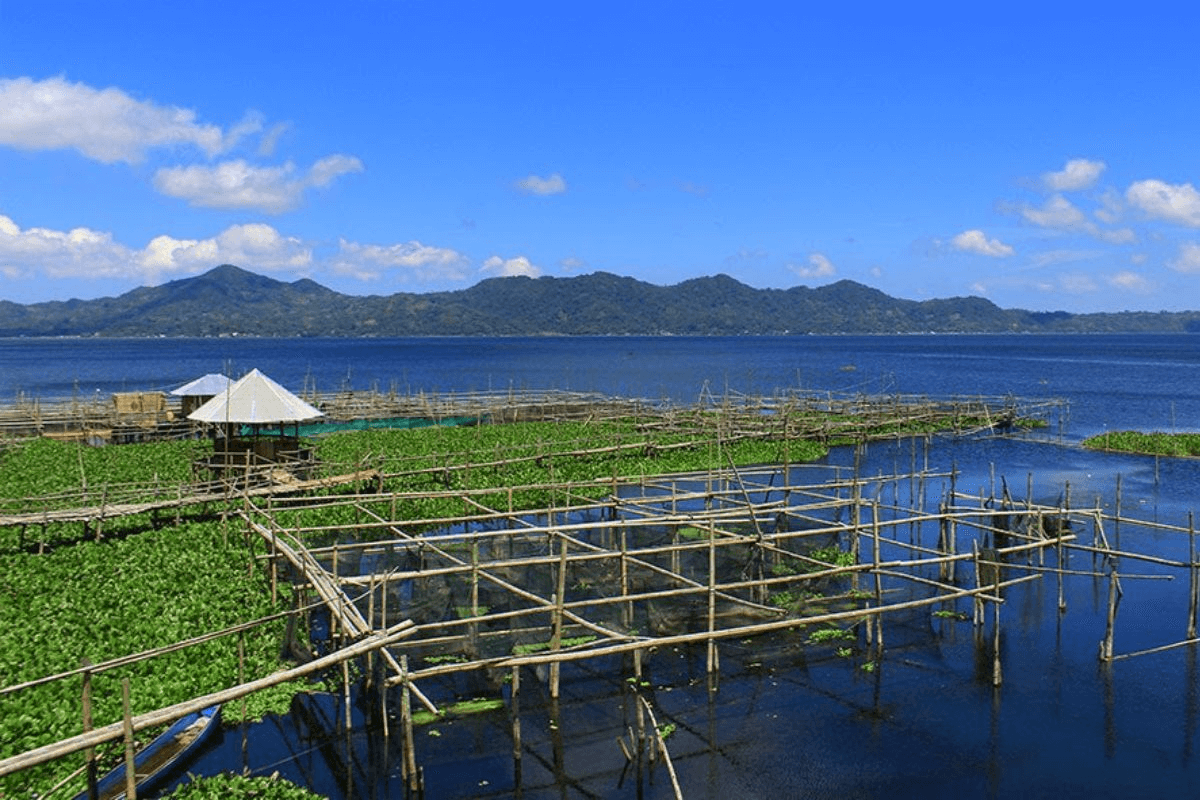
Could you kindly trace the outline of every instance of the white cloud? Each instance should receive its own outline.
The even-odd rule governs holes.
[[[789,265],[790,269],[800,277],[807,279],[831,277],[836,274],[836,268],[828,258],[819,252],[813,252],[809,257],[806,265]]]
[[[1075,191],[1092,187],[1106,167],[1105,162],[1083,159],[1073,159],[1068,161],[1061,171],[1044,173],[1042,177],[1046,187],[1055,192],[1068,191]]]
[[[134,252],[113,240],[110,234],[79,227],[66,232],[40,228],[22,229],[8,217],[0,216],[0,267],[7,273],[42,274],[52,277],[103,277],[124,276],[137,269],[133,266]]]
[[[342,239],[339,243],[339,254],[331,263],[331,269],[340,274],[350,275],[362,280],[373,280],[379,278],[383,269],[396,268],[404,270],[404,277],[422,281],[447,280],[458,280],[467,276],[465,268],[468,259],[455,250],[430,246],[414,241],[389,245],[360,244]]]
[[[1034,208],[1026,205],[1020,209],[1020,213],[1026,220],[1042,227],[1066,229],[1084,227],[1087,223],[1086,218],[1082,212],[1062,196],[1056,194],[1049,198],[1041,208]]]
[[[1180,245],[1178,257],[1168,262],[1168,266],[1173,270],[1186,274],[1200,274],[1200,243],[1186,242]]]
[[[542,270],[530,262],[526,256],[519,256],[508,259],[503,259],[498,256],[491,256],[483,264],[480,271],[502,277],[521,276],[538,277],[542,274]]]
[[[0,268],[8,274],[44,275],[50,278],[114,278],[156,283],[164,277],[202,272],[222,263],[234,263],[256,271],[282,271],[303,272],[312,265],[312,251],[297,239],[283,236],[270,226],[262,224],[236,225],[209,239],[178,239],[165,235],[155,237],[140,251],[113,241],[111,234],[79,228],[64,232],[40,228],[21,229],[9,218],[0,216]]]
[[[1010,245],[1005,244],[994,238],[989,240],[981,229],[973,229],[958,234],[952,240],[952,245],[959,250],[994,257],[1005,257],[1013,255],[1014,251]]]
[[[1126,200],[1132,205],[1140,209],[1151,217],[1191,227],[1200,227],[1200,195],[1190,183],[1174,185],[1155,179],[1151,179],[1133,183],[1126,191]]]
[[[256,167],[242,160],[227,161],[213,166],[176,167],[160,169],[154,176],[155,187],[163,194],[185,200],[193,206],[227,209],[255,209],[270,213],[282,213],[296,207],[308,189],[327,186],[340,175],[363,171],[362,161],[351,156],[333,155],[316,162],[306,175],[298,175],[295,166],[291,163],[276,167]]]
[[[260,223],[230,226],[214,239],[218,257],[217,262],[239,264],[256,271],[303,271],[312,265],[312,251],[300,239],[282,235],[271,226]]]
[[[565,193],[567,186],[564,178],[558,173],[554,173],[546,178],[535,175],[531,175],[516,181],[516,188],[523,193],[539,195],[553,195]]]
[[[137,276],[154,284],[164,277],[182,274],[195,274],[224,263],[232,263],[257,272],[287,272],[302,274],[310,270],[313,262],[312,250],[297,238],[284,236],[269,225],[256,223],[231,226],[214,237],[200,240],[178,239],[165,235],[156,236],[143,250],[136,254]]]
[[[257,130],[262,124],[251,115],[226,135],[219,126],[197,123],[195,111],[137,100],[117,88],[96,89],[81,83],[71,83],[60,77],[37,81],[23,77],[0,81],[0,144],[26,150],[74,149],[91,159],[107,164],[116,162],[137,163],[143,160],[148,150],[163,147],[192,146],[212,157],[228,149],[243,135]]]

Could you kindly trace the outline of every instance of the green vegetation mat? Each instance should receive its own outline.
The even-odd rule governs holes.
[[[320,800],[326,796],[317,794],[275,776],[248,777],[232,774],[226,774],[217,776],[197,778],[181,786],[164,796],[164,800],[248,800],[253,797],[262,800]]]
[[[1171,433],[1155,432],[1147,433],[1132,431],[1113,431],[1085,439],[1082,445],[1090,449],[1176,457],[1189,457],[1200,456],[1200,433]]]

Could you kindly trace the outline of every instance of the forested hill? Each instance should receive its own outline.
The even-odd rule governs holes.
[[[754,289],[722,274],[663,287],[602,272],[570,278],[493,278],[461,291],[381,296],[346,296],[308,280],[285,283],[226,264],[201,275],[134,290],[114,298],[49,302],[24,305],[0,300],[0,336],[189,336],[248,335],[267,336],[586,335],[659,334],[692,335],[972,332],[1200,332],[1200,312],[1075,314],[1001,309],[985,299],[970,297],[917,301],[897,299],[847,279],[820,288]]]

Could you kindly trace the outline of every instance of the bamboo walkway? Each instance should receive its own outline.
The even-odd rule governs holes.
[[[305,492],[358,484],[378,483],[381,476],[377,470],[369,469],[346,474],[305,480],[281,479],[267,484],[245,488],[238,488],[229,483],[219,482],[207,484],[207,490],[187,491],[185,487],[180,487],[177,496],[148,500],[110,502],[65,508],[18,512],[0,511],[0,527],[22,527],[63,523],[95,523],[122,517],[168,510],[178,510],[197,505],[223,504],[246,497],[262,497]]]

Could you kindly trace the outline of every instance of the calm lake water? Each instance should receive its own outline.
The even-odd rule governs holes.
[[[712,694],[705,687],[703,650],[656,652],[647,663],[655,712],[679,725],[669,741],[685,798],[1181,797],[1200,792],[1200,670],[1195,645],[1101,665],[1096,652],[1104,630],[1107,580],[1073,575],[1064,582],[1067,610],[1060,614],[1054,577],[1011,589],[1002,612],[1003,686],[991,687],[990,610],[987,642],[978,640],[970,623],[935,619],[926,611],[885,623],[886,651],[877,669],[864,671],[860,660],[806,657],[804,648],[783,640],[770,652],[723,648],[720,689]],[[377,388],[399,392],[555,388],[686,402],[726,391],[766,395],[787,387],[844,393],[1062,398],[1068,410],[1049,431],[1031,437],[935,439],[927,451],[931,470],[959,470],[958,489],[989,492],[1003,477],[1020,497],[1031,482],[1035,501],[1054,502],[1069,492],[1072,507],[1114,507],[1118,475],[1125,513],[1184,527],[1200,496],[1198,462],[1088,453],[1077,442],[1103,430],[1200,431],[1200,336],[939,336],[890,337],[400,339],[390,340],[0,340],[0,398],[86,396],[120,390],[172,388],[210,371],[238,375],[255,366],[291,389]],[[519,781],[514,773],[506,713],[437,725],[437,736],[417,731],[428,797],[672,797],[671,784],[661,767],[648,778],[626,773],[615,740],[625,729],[621,684],[627,666],[613,660],[564,671],[563,697],[556,710],[522,679],[523,736],[526,750]],[[402,794],[398,755],[358,732],[343,752],[338,742],[315,743],[286,718],[226,731],[191,772],[277,771],[334,797],[388,797]],[[1187,574],[1140,564],[1122,564],[1121,571],[1168,579],[1124,579],[1114,649],[1124,653],[1182,640],[1186,621]],[[886,474],[926,458],[923,444],[904,441],[870,445],[860,463],[863,476]],[[1143,529],[1114,531],[1125,548],[1187,558],[1187,537]],[[909,489],[878,481],[869,491],[907,500]],[[830,465],[851,465],[855,454],[839,449],[826,459]],[[945,484],[927,486],[929,507],[947,490]],[[1068,566],[1089,571],[1091,560],[1079,555]],[[342,771],[329,765],[348,760],[358,766]]]

